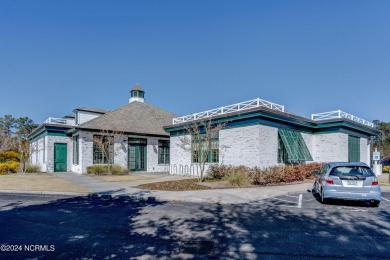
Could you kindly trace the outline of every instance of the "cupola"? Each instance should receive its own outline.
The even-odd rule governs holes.
[[[131,98],[129,99],[129,103],[134,102],[132,101],[144,102],[144,96],[145,92],[144,91],[138,83],[132,88],[131,93]]]

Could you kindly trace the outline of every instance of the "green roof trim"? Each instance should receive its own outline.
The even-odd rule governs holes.
[[[311,155],[301,134],[301,133],[294,131],[283,129],[279,129],[278,132],[286,149],[288,161],[292,162],[313,161],[313,159]]]
[[[289,128],[292,130],[314,134],[319,134],[341,132],[341,129],[345,129],[345,131],[352,131],[363,136],[377,135],[379,133],[376,129],[359,124],[345,119],[341,119],[325,122],[317,122],[296,116],[287,115],[280,113],[275,113],[268,111],[257,111],[250,111],[244,114],[231,114],[215,118],[211,118],[212,123],[227,123],[226,128],[241,127],[248,125],[260,124],[278,128]],[[184,123],[176,125],[165,126],[164,130],[174,136],[190,124],[196,124],[200,122],[196,121]],[[258,118],[258,121],[246,121],[246,120]]]

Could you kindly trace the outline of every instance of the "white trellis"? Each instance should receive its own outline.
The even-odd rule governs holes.
[[[284,112],[284,106],[258,98],[251,100],[247,101],[222,107],[188,115],[176,118],[173,119],[173,124],[177,124],[210,117],[217,115],[221,115],[235,112],[249,109],[259,107],[264,107],[282,112]]]
[[[355,116],[347,113],[340,110],[335,110],[337,111],[332,111],[328,112],[313,114],[311,115],[311,119],[316,121],[332,119],[340,118],[344,118],[349,119],[356,122],[360,123],[367,126],[373,127],[374,125],[373,123]]]

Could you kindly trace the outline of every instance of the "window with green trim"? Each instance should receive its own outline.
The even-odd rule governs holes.
[[[158,143],[158,164],[169,164],[170,162],[170,144],[169,140],[159,140]]]
[[[107,164],[109,161],[112,165],[114,162],[114,150],[113,137],[109,136],[94,135],[93,138],[93,164]]]
[[[75,135],[74,137],[73,135],[73,164],[78,165],[79,163],[79,135]]]
[[[198,137],[198,139],[194,136],[193,135],[192,142],[192,163],[199,163],[203,162],[210,163],[218,163],[219,161],[219,139],[218,137],[210,139],[201,137]]]
[[[358,137],[350,136],[349,134],[348,139],[348,158],[349,162],[360,162],[360,138]]]

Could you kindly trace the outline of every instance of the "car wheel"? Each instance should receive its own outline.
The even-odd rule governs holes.
[[[322,188],[321,189],[321,201],[324,205],[325,204],[329,201],[325,198],[324,197],[324,192]]]
[[[318,193],[316,189],[316,183],[314,183],[312,190],[313,195],[314,194],[317,194]]]
[[[374,201],[370,203],[372,207],[379,207],[380,203],[380,201]]]

